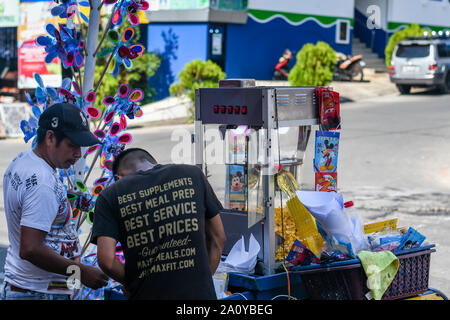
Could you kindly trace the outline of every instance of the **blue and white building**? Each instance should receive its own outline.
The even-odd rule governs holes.
[[[416,23],[426,29],[438,32],[450,28],[450,0],[148,0],[151,6],[146,16],[149,23],[141,26],[141,40],[146,46],[147,50],[160,54],[163,59],[158,74],[148,80],[150,85],[158,90],[158,98],[163,98],[169,95],[168,87],[176,81],[179,73],[187,63],[195,59],[212,60],[219,64],[226,73],[228,78],[254,78],[260,80],[271,79],[274,67],[286,47],[297,53],[304,44],[325,41],[337,51],[347,54],[359,54],[359,46],[355,53],[351,51],[356,38],[380,58],[384,60],[384,49],[391,35],[396,31],[412,23]],[[6,50],[16,39],[7,35],[17,29],[5,24],[7,12],[4,5],[7,1],[9,9],[12,3],[42,1],[51,0],[0,0],[0,15],[5,15],[0,21],[0,65],[6,57],[4,53],[8,52],[8,59],[16,59],[15,51]]]
[[[163,58],[163,63],[159,73],[149,81],[159,92],[159,97],[168,96],[168,87],[176,80],[179,73],[187,63],[195,59],[212,60],[219,64],[226,73],[228,78],[253,78],[261,80],[271,79],[274,66],[286,47],[297,53],[305,43],[325,41],[337,51],[347,54],[352,54],[352,45],[354,37],[358,38],[380,58],[384,58],[384,49],[392,33],[411,23],[417,23],[423,27],[436,31],[450,28],[450,0],[277,0],[151,0],[151,9],[148,15],[147,38],[147,50],[159,53]]]
[[[295,52],[299,51],[303,45],[309,42],[325,41],[338,51],[350,54],[353,31],[354,0],[339,0],[340,6],[336,6],[336,0],[307,1],[303,0],[282,0],[278,1],[268,0],[200,0],[184,1],[191,4],[181,9],[179,5],[181,1],[165,0],[154,0],[148,18],[147,49],[160,54],[164,59],[158,74],[151,79],[151,85],[158,89],[160,97],[168,96],[168,88],[186,64],[194,59],[213,60],[221,66],[229,78],[242,78],[271,79],[275,65],[282,54],[284,49],[288,48]]]
[[[408,25],[415,23],[419,25],[424,29],[429,31],[438,33],[439,31],[450,30],[450,0],[355,0],[354,36],[358,38],[376,53],[381,59],[385,57],[384,50],[389,38],[392,34]]]

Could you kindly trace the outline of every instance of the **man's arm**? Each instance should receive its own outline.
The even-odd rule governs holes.
[[[116,250],[117,240],[113,238],[105,236],[99,236],[97,239],[97,252],[98,262],[100,267],[106,274],[119,283],[124,284],[125,276],[125,268],[123,264],[117,259],[116,254]]]
[[[223,247],[226,241],[226,236],[224,231],[222,222],[221,218],[219,214],[210,219],[206,219],[205,224],[206,242],[211,272],[213,274],[215,273],[220,261],[222,253]]]
[[[108,284],[108,278],[100,269],[82,264],[77,261],[65,258],[46,246],[44,242],[47,232],[29,227],[21,226],[20,254],[20,258],[26,260],[40,268],[53,273],[64,275],[68,275],[67,271],[69,266],[77,265],[80,269],[81,273],[81,283],[92,289],[98,289]]]

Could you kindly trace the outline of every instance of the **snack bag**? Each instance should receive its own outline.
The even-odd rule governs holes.
[[[403,237],[398,248],[398,250],[405,250],[418,247],[423,243],[426,237],[424,236],[414,229],[410,227],[407,232]]]
[[[315,172],[315,191],[326,192],[336,192],[337,190],[337,173],[335,172],[326,173],[320,172]]]
[[[336,130],[340,128],[340,102],[339,93],[331,90],[325,87],[316,87],[316,97],[318,98],[320,119],[320,124],[324,130]]]
[[[314,264],[318,264],[319,263],[319,259],[315,256],[313,252],[310,250],[298,240],[295,240],[288,255],[286,259],[289,263],[290,265],[295,266],[300,265],[304,266],[309,265],[312,263]]]
[[[367,234],[377,232],[382,232],[392,230],[396,230],[397,228],[397,218],[393,218],[395,219],[391,219],[383,221],[373,223],[365,224],[364,227],[364,233]]]
[[[380,251],[387,250],[395,252],[399,246],[404,235],[398,230],[388,230],[378,232],[368,234],[368,239],[371,249],[371,251],[375,252]]]
[[[316,131],[315,148],[314,168],[316,172],[326,172],[328,173],[337,171],[338,152],[339,144],[340,133],[338,132]]]
[[[277,182],[280,189],[288,195],[290,199],[286,203],[290,214],[294,221],[299,239],[317,256],[319,256],[321,250],[325,245],[322,237],[318,231],[315,219],[301,202],[295,192],[299,189],[298,185],[293,176],[289,171],[281,170],[277,175]]]

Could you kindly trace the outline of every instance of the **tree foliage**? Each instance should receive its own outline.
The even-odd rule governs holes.
[[[204,61],[198,59],[187,63],[183,70],[182,70],[178,76],[180,81],[172,84],[169,89],[171,96],[177,96],[186,95],[189,97],[193,104],[190,109],[190,121],[192,121],[194,116],[195,94],[195,90],[201,88],[211,88],[218,87],[219,80],[225,79],[225,74],[218,65],[210,60]]]
[[[128,72],[125,68],[121,68],[118,78],[107,72],[105,75],[101,85],[97,91],[97,95],[103,97],[116,95],[118,86],[124,83],[129,85],[133,89],[142,89],[144,93],[144,97],[140,104],[144,105],[153,101],[156,91],[148,85],[148,78],[153,76],[159,67],[161,62],[161,58],[153,52],[145,52],[143,55],[133,60],[134,66],[132,70]],[[101,59],[97,58],[97,61],[95,71],[95,84],[98,82],[108,61],[108,56]],[[140,29],[134,26],[136,33],[131,42],[134,43],[139,42],[140,38]],[[122,34],[123,30],[131,25],[127,20],[118,30],[119,34]],[[103,42],[99,51],[103,49],[111,46],[111,45],[106,38]],[[100,40],[102,31],[99,34],[99,42]],[[105,15],[104,19],[108,19],[109,17]]]
[[[397,43],[403,40],[407,37],[420,36],[422,36],[425,30],[424,30],[417,24],[412,24],[396,32],[391,36],[385,49],[385,62],[387,67],[389,68],[391,64],[391,60],[395,47]]]
[[[296,63],[290,72],[288,77],[289,83],[293,86],[321,86],[329,84],[333,79],[333,71],[336,65],[336,52],[325,42],[320,41],[315,45],[311,43],[305,44],[296,56]]]

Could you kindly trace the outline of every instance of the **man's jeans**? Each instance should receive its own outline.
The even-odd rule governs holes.
[[[50,294],[42,293],[34,291],[30,291],[23,293],[21,292],[11,291],[11,287],[8,283],[4,282],[4,283],[0,285],[0,300],[70,300],[70,296],[63,294]]]

